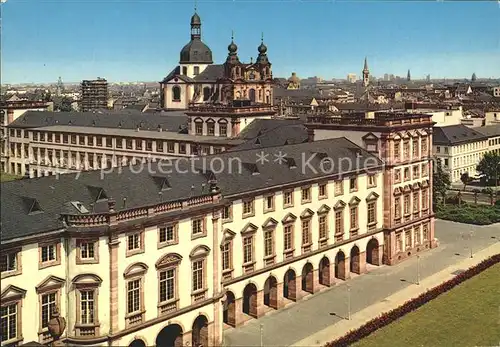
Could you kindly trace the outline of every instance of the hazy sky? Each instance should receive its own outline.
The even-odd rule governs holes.
[[[404,76],[409,68],[413,78],[423,78],[427,73],[434,77],[470,77],[474,71],[478,77],[500,77],[500,6],[498,2],[463,2],[354,0],[334,1],[257,0],[251,1],[199,0],[198,12],[202,20],[202,39],[213,50],[215,63],[224,63],[233,29],[241,61],[249,61],[251,56],[256,57],[262,31],[275,76],[287,77],[295,70],[300,77],[314,76],[344,78],[349,72],[359,75],[367,55],[371,73],[378,76],[388,73]],[[194,8],[194,1],[140,0],[10,0],[2,4],[2,83],[48,82],[56,81],[59,76],[66,82],[103,77],[111,81],[159,81],[179,62],[179,50],[190,40],[189,22]]]

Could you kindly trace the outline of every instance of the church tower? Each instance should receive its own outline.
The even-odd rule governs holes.
[[[369,71],[368,67],[367,58],[365,57],[364,63],[364,67],[362,72],[363,80],[363,86],[366,87],[369,85]]]
[[[407,81],[411,81],[411,76],[410,69],[408,69],[407,76]]]

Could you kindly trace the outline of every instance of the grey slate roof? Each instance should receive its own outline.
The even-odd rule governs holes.
[[[201,82],[214,82],[219,79],[224,78],[224,64],[211,64],[206,67],[201,73],[193,78],[186,76],[181,74],[180,66],[176,66],[163,80],[162,82],[166,83],[176,77],[188,83]]]
[[[491,138],[491,137],[495,137],[500,136],[500,124],[497,124],[493,125],[484,126],[480,127],[474,128],[471,129],[476,130],[481,133]]]
[[[433,127],[433,144],[436,145],[458,145],[458,144],[474,142],[482,140],[486,140],[488,137],[480,132],[460,124],[461,125],[454,125],[442,127]]]
[[[57,112],[35,111],[28,111],[11,123],[8,127],[15,128],[34,128],[59,125],[86,127],[108,128],[136,129],[139,127],[144,130],[157,130],[159,125],[165,130],[169,131],[176,132],[186,127],[188,118],[183,111],[165,113],[161,112],[144,114],[135,110],[121,110],[101,113],[85,112]]]
[[[174,171],[175,165],[157,167],[160,163],[150,163],[150,169],[138,170],[139,165],[117,169],[101,178],[101,171],[95,171],[44,177],[1,183],[1,231],[2,241],[33,235],[65,227],[59,219],[61,213],[79,213],[71,202],[80,202],[88,211],[103,212],[107,210],[106,198],[116,199],[116,210],[153,205],[159,202],[176,201],[198,195],[203,195],[208,190],[210,163],[214,163],[213,170],[223,197],[289,184],[300,181],[324,177],[328,175],[343,174],[361,169],[381,167],[382,162],[376,157],[344,138],[339,138],[309,143],[224,153],[211,156],[194,158],[191,162],[185,159],[179,159],[178,164],[179,171]],[[327,172],[321,170],[321,158],[332,158],[334,165],[331,169],[326,165]],[[258,161],[262,153],[267,154],[268,161],[264,163]],[[123,208],[123,198],[126,198],[126,207]],[[191,167],[197,168],[198,172],[192,172]],[[284,160],[274,161],[281,156]],[[171,187],[162,190],[163,185]],[[99,197],[105,200],[96,201]],[[168,183],[164,184],[165,177]]]

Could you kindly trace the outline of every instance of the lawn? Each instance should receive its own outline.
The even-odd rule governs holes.
[[[426,347],[451,346],[455,347],[488,346],[498,346],[500,338],[500,264],[496,264],[478,275],[462,283],[448,292],[441,295],[427,304],[408,314],[399,320],[377,331],[364,339],[353,345],[353,347],[378,347],[383,346]]]
[[[12,175],[7,173],[1,172],[0,173],[0,182],[5,182],[14,180],[23,178],[21,177],[23,176]]]

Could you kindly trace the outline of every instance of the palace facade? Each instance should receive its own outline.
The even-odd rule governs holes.
[[[254,103],[273,105],[273,87],[272,66],[267,55],[267,47],[262,40],[257,49],[258,53],[256,60],[249,63],[241,62],[238,56],[238,48],[233,38],[228,47],[228,55],[224,64],[214,64],[211,50],[202,40],[201,29],[202,25],[200,16],[196,12],[191,18],[191,41],[181,49],[179,64],[160,82],[161,96],[161,104],[164,109],[187,109],[193,104],[230,104],[235,100],[249,100]]]

